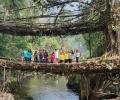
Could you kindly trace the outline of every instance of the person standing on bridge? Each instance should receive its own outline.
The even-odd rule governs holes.
[[[36,50],[34,53],[34,62],[37,63],[38,61],[38,54]]]
[[[27,53],[28,61],[31,62],[32,56],[32,52],[30,48]]]
[[[38,56],[39,60],[39,63],[42,63],[42,58],[43,54],[42,56],[42,50],[39,50]]]
[[[27,56],[28,51],[29,50],[25,49],[23,51],[22,57],[23,55],[23,60],[26,64],[28,61],[28,54]]]
[[[74,57],[74,53],[73,50],[70,50],[69,53],[69,63],[72,63]]]
[[[60,50],[59,58],[59,62],[62,63],[64,62],[64,54],[62,50]]]
[[[45,63],[45,50],[43,48],[42,55],[42,63]]]
[[[45,49],[44,56],[44,60],[45,58],[44,63],[48,63],[48,53]]]
[[[57,49],[55,49],[55,58],[56,62],[58,62],[59,56],[59,50]]]
[[[77,48],[75,54],[77,64],[79,61],[80,55],[81,57],[81,53]]]
[[[67,63],[68,63],[69,59],[69,54],[68,50],[65,50],[64,55],[64,59],[65,57],[64,62]]]
[[[53,52],[50,56],[51,63],[54,63],[55,61],[55,53]]]

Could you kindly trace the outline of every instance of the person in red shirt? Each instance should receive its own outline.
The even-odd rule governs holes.
[[[55,61],[55,56],[54,51],[50,56],[51,63],[54,63]]]

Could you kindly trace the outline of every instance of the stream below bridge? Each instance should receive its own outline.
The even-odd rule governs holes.
[[[79,95],[76,94],[66,87],[67,81],[68,81],[66,77],[62,76],[58,76],[54,75],[56,76],[51,75],[53,76],[45,75],[39,75],[35,76],[33,78],[33,76],[28,78],[24,80],[23,81],[21,86],[19,90],[19,94],[16,94],[17,98],[17,99],[21,100],[79,100]],[[27,96],[27,98],[25,99],[23,99],[22,95],[23,96]]]

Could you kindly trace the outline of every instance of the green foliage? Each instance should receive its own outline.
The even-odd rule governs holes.
[[[93,33],[85,34],[84,37],[85,41],[86,39],[86,44],[88,49],[91,49],[92,56],[95,57],[102,55],[102,54],[104,51],[104,34],[99,32],[98,33],[96,32],[97,33]]]

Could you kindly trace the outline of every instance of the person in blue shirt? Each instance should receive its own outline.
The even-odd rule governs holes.
[[[31,62],[32,56],[32,52],[30,48],[27,53],[27,57],[29,62]]]
[[[28,57],[27,53],[28,55],[28,50],[26,49],[27,50],[23,50],[23,55],[22,53],[23,59],[23,61],[27,62],[28,61]]]

